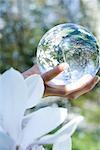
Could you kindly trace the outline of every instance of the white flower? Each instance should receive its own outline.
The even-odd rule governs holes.
[[[76,129],[78,125],[83,119],[83,117],[81,116],[80,116],[76,117],[77,118],[71,120],[71,121],[66,124],[60,129],[55,133],[50,135],[47,135],[41,138],[40,140],[34,142],[39,144],[41,144],[39,145],[44,144],[53,144],[53,150],[71,150],[72,146],[71,141],[71,137],[74,132]]]
[[[30,114],[25,116],[25,113],[26,109],[33,107],[38,104],[41,100],[42,95],[43,97],[44,87],[43,82],[40,76],[38,75],[33,75],[26,79],[24,79],[22,75],[17,71],[13,69],[10,69],[0,76],[0,127],[1,125],[0,132],[0,150],[13,150],[17,149],[17,145],[18,146],[20,150],[26,150],[31,145],[36,147],[38,140],[38,138],[40,143],[43,137],[43,136],[47,134],[64,122],[67,116],[67,110],[63,108],[58,108],[48,107],[42,108]],[[40,149],[39,145],[37,149]]]

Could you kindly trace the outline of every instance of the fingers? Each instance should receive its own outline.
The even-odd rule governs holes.
[[[54,86],[55,85],[51,86],[51,85],[46,87],[45,96],[57,96],[66,97],[70,99],[72,99],[76,97],[76,98],[85,93],[86,93],[92,89],[96,84],[96,83],[100,81],[100,78],[96,77],[92,78],[94,77],[88,76],[88,80],[86,77],[81,79],[81,80],[78,81],[82,83],[79,84],[78,82],[76,87],[75,88],[76,82],[75,85],[73,87],[69,86],[56,86],[58,85]],[[85,80],[83,80],[84,78]],[[84,83],[82,82],[84,81]]]
[[[36,74],[41,74],[39,68],[37,64],[35,65],[26,71],[22,73],[24,77],[25,78],[26,78],[31,75]]]
[[[73,83],[69,84],[66,86],[66,90],[70,93],[80,90],[81,90],[87,86],[89,86],[93,81],[94,83],[95,78],[89,74],[87,74],[85,75],[77,81]]]
[[[96,77],[89,83],[91,84],[86,85],[84,88],[79,90],[75,92],[70,93],[72,94],[67,95],[67,97],[69,100],[78,98],[80,96],[88,92],[94,88],[96,84],[100,81],[100,77]]]
[[[49,81],[55,77],[60,73],[69,67],[67,63],[63,63],[57,66],[53,69],[41,75],[44,81],[44,82],[48,82]],[[22,73],[25,78],[31,75],[36,74],[41,74],[41,73],[37,64],[35,65],[28,70]]]
[[[42,77],[45,83],[46,82],[47,82],[51,80],[63,71],[69,67],[67,63],[63,63],[57,66],[53,69],[43,74]]]
[[[93,80],[93,77],[92,76],[88,74],[89,75],[84,75],[82,78],[75,82],[67,85],[60,85],[48,84],[50,87],[65,91],[66,94],[70,94],[71,93],[82,89]]]

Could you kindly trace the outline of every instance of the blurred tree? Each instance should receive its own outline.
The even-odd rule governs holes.
[[[55,25],[58,24],[66,22],[72,22],[76,23],[81,24],[87,27],[99,38],[100,29],[99,28],[100,22],[98,21],[99,13],[100,1],[96,0],[92,2],[89,0],[54,0],[56,1],[50,0],[28,0],[30,1],[24,0],[0,0],[0,61],[0,71],[2,72],[12,66],[22,71],[32,66],[34,59],[33,59],[36,55],[36,51],[38,43],[44,33],[49,29]]]

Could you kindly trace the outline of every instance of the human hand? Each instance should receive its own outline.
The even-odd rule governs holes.
[[[77,98],[82,95],[88,92],[100,81],[100,77],[94,77],[88,74],[83,76],[82,78],[77,81],[77,82],[66,85],[57,85],[50,83],[50,81],[63,71],[68,68],[68,65],[64,63],[63,63],[59,65],[55,67],[55,68],[51,70],[46,72],[47,73],[41,74],[41,73],[38,66],[39,65],[35,65],[31,68],[23,73],[23,75],[25,78],[33,74],[40,74],[43,79],[45,88],[44,95],[44,97],[51,96],[57,96],[64,97],[68,99],[73,99]]]

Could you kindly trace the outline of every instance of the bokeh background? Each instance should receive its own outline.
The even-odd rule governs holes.
[[[22,72],[26,70],[32,66],[36,61],[36,56],[37,46],[40,40],[44,33],[54,26],[61,23],[66,23],[68,22],[80,24],[88,28],[97,38],[100,44],[100,0],[0,0],[0,74],[11,67],[11,66],[21,71]],[[100,82],[98,85],[89,93],[82,96],[76,100],[69,102],[70,107],[71,115],[81,114],[85,116],[85,120],[81,126],[73,136],[73,150],[100,150]],[[97,74],[100,75],[100,73]]]

